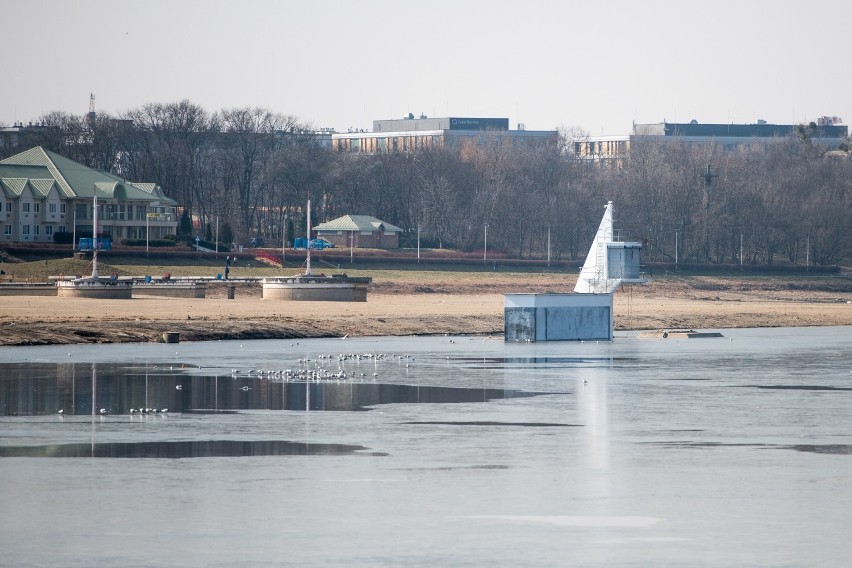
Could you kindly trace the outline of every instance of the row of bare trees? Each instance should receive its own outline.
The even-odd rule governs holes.
[[[646,260],[691,263],[839,263],[849,259],[852,230],[852,161],[846,153],[828,149],[796,137],[727,149],[713,143],[695,144],[673,141],[632,141],[629,156],[606,167],[575,160],[571,151],[574,135],[563,132],[557,145],[519,143],[499,134],[457,147],[436,146],[411,153],[365,154],[335,153],[320,145],[306,122],[260,108],[235,108],[211,113],[189,101],[167,104],[149,104],[118,116],[75,116],[60,112],[47,113],[27,135],[26,146],[39,144],[89,166],[111,171],[131,180],[157,183],[195,218],[208,225],[217,220],[230,225],[238,240],[257,235],[278,243],[304,227],[303,203],[313,197],[317,222],[348,214],[368,214],[407,229],[402,241],[412,243],[419,230],[425,245],[477,250],[486,245],[520,259],[546,255],[549,246],[552,257],[576,259],[586,251],[607,200],[614,200],[621,237],[643,241]]]

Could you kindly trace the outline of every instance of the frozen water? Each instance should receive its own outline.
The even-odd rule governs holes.
[[[724,330],[722,339],[646,340],[621,335],[614,342],[511,344],[484,338],[393,338],[0,348],[0,566],[126,566],[330,566],[712,566],[845,565],[852,551],[846,530],[852,520],[852,327],[832,328]],[[274,371],[301,369],[347,371],[347,379],[285,379]],[[169,406],[169,413],[129,414],[129,408]]]

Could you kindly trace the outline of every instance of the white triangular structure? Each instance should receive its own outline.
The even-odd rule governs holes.
[[[641,243],[626,243],[616,241],[614,237],[614,210],[612,201],[608,201],[604,214],[579,276],[574,292],[597,294],[614,292],[624,283],[640,283],[644,282],[639,273],[639,255],[641,248]]]
[[[613,202],[609,201],[606,206],[604,214],[581,271],[573,292],[582,293],[606,293],[614,290],[607,282],[607,244],[613,242]]]

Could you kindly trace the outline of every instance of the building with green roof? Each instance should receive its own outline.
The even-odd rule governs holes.
[[[109,235],[116,241],[127,239],[159,239],[176,232],[178,224],[175,201],[167,197],[158,185],[151,183],[136,183],[127,181],[113,174],[85,166],[39,146],[0,161],[0,222],[3,226],[0,242],[53,243],[55,233],[69,232],[78,237],[93,232],[93,200],[97,192],[99,233]]]
[[[399,235],[404,229],[373,217],[365,215],[347,215],[319,224],[314,228],[318,237],[323,238],[337,246],[344,247],[383,248],[387,249],[399,247]]]

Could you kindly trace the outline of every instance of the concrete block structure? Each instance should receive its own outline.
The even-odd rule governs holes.
[[[613,321],[612,294],[587,294],[577,293],[555,294],[530,294],[504,294],[504,333],[506,342],[537,341],[593,340],[610,340],[613,334]]]

